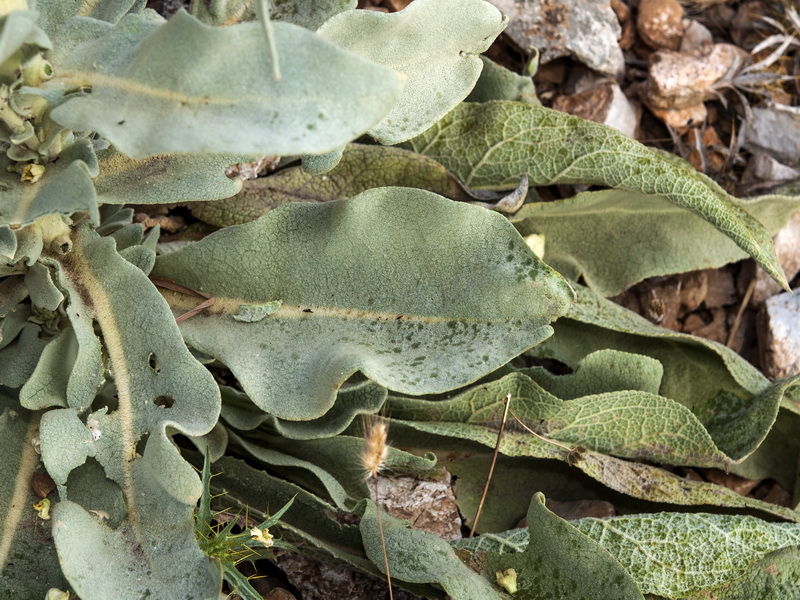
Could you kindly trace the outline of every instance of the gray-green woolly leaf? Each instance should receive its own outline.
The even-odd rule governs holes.
[[[0,385],[16,388],[22,387],[34,371],[39,358],[49,341],[42,333],[42,326],[29,320],[34,318],[29,305],[19,304],[3,318],[0,333]]]
[[[110,528],[115,528],[121,524],[127,515],[125,500],[119,485],[106,477],[105,473],[101,465],[93,458],[88,458],[86,462],[71,471],[65,485],[61,488],[64,495],[61,499],[74,502],[83,508],[99,517],[108,524]]]
[[[579,362],[573,373],[562,375],[555,375],[540,366],[521,370],[548,392],[564,400],[569,400],[583,396],[626,390],[639,390],[658,396],[664,370],[659,361],[650,357],[637,354],[632,354],[611,349],[602,349],[587,355]]]
[[[360,525],[363,543],[368,557],[383,573],[384,569],[384,546],[389,564],[389,568],[392,578],[415,583],[435,583],[441,585],[453,600],[471,600],[480,598],[481,600],[500,599],[500,595],[487,581],[464,565],[446,542],[434,534],[411,528],[406,522],[386,514],[381,515],[383,537],[379,531],[377,511],[375,503],[368,499]],[[381,542],[385,539],[385,547]]]
[[[766,555],[760,560],[751,564],[748,570],[739,578],[711,588],[692,594],[681,600],[707,600],[711,598],[718,600],[750,600],[758,598],[762,600],[800,600],[800,587],[797,583],[800,579],[800,547],[792,547],[772,552]]]
[[[314,31],[335,14],[356,8],[358,0],[317,0],[310,2],[303,0],[270,0],[270,18],[274,21],[281,21],[295,24],[310,30]],[[229,25],[233,22],[254,20],[256,16],[252,0],[214,0],[210,2],[192,2],[191,13],[204,22],[213,25]]]
[[[162,597],[181,595],[204,598],[219,592],[221,571],[203,554],[195,542],[192,511],[202,490],[197,474],[183,461],[168,435],[175,431],[191,436],[203,435],[213,427],[219,412],[219,395],[212,377],[187,351],[168,307],[144,274],[117,254],[112,239],[102,238],[84,224],[70,231],[70,243],[54,244],[46,249],[47,259],[58,266],[58,285],[69,294],[70,317],[79,339],[93,336],[93,322],[99,328],[114,376],[117,403],[80,418],[75,409],[55,409],[46,413],[41,425],[42,455],[55,481],[64,486],[71,471],[92,455],[124,495],[128,516],[115,530],[74,502],[63,502],[56,506],[54,518],[64,524],[53,531],[63,570],[76,592],[83,598],[140,598],[147,593]]]
[[[13,259],[17,250],[17,238],[15,233],[8,226],[0,227],[0,256],[8,260]]]
[[[182,10],[165,25],[129,15],[100,39],[80,45],[60,66],[60,70],[50,84],[69,87],[90,86],[93,93],[72,97],[52,111],[53,119],[74,130],[97,130],[121,152],[133,158],[172,153],[275,155],[327,152],[353,139],[380,120],[396,102],[403,84],[401,75],[343,51],[303,28],[285,23],[274,23],[273,28],[280,55],[283,78],[278,84],[272,78],[271,61],[258,49],[264,47],[263,31],[258,23],[245,23],[223,28],[207,27]],[[199,64],[203,65],[201,77],[184,77]]]
[[[25,283],[29,291],[32,303],[36,307],[43,308],[50,311],[55,311],[59,306],[63,300],[63,296],[54,283],[49,269],[42,264],[38,262],[31,266],[25,276]]]
[[[332,18],[317,31],[319,35],[360,56],[404,74],[408,79],[400,99],[388,115],[368,132],[383,144],[397,144],[423,132],[465,98],[478,80],[483,64],[478,55],[485,51],[506,26],[508,20],[494,6],[482,0],[417,0],[401,11],[389,14],[363,10],[347,11]]]
[[[141,245],[137,245],[122,249],[119,253],[123,258],[146,274],[149,274],[155,264],[156,252]]]
[[[344,145],[328,153],[321,155],[306,155],[302,157],[302,168],[304,172],[313,175],[320,175],[326,173],[337,166],[341,160],[345,147]]]
[[[734,461],[739,462],[753,452],[764,439],[773,423],[785,391],[792,385],[792,380],[785,380],[772,385],[762,374],[729,348],[704,339],[663,329],[584,287],[575,285],[579,300],[572,305],[567,316],[553,325],[557,333],[542,347],[533,351],[537,356],[553,358],[574,366],[587,355],[602,349],[612,349],[651,357],[661,362],[664,372],[659,394],[686,406],[693,412],[708,431],[718,448]]]
[[[226,167],[234,163],[245,162],[250,159],[244,156],[188,155],[164,154],[136,160],[128,157],[112,148],[98,152],[100,174],[94,181],[99,204],[126,204],[134,200],[136,204],[151,204],[174,203],[184,201],[198,201],[218,200],[233,196],[242,188],[242,181],[237,178],[228,178],[225,174]]]
[[[363,436],[357,437],[342,435],[320,439],[306,440],[292,440],[281,437],[262,434],[256,434],[257,443],[292,457],[300,463],[313,463],[333,476],[349,497],[355,499],[369,498],[371,495],[364,469],[360,465],[359,459],[365,444]],[[395,475],[406,475],[421,478],[437,476],[439,472],[431,472],[436,466],[436,457],[430,454],[422,457],[388,446],[384,463],[385,472]],[[288,478],[308,489],[318,487],[290,474]],[[328,491],[334,500],[333,494]]]
[[[532,535],[535,543],[529,543],[522,553],[499,553],[488,550],[483,558],[483,568],[489,578],[510,568],[515,569],[518,591],[513,597],[523,600],[537,600],[541,598],[561,598],[567,600],[592,600],[599,598],[621,600],[645,600],[637,583],[614,556],[571,524],[553,514],[545,506],[545,497],[538,492],[532,500],[527,515],[529,539]]]
[[[208,433],[201,436],[193,436],[189,438],[199,451],[204,453],[208,450],[211,460],[215,462],[224,456],[228,448],[229,438],[228,431],[225,426],[217,422],[212,430]]]
[[[677,598],[741,578],[753,564],[771,552],[800,545],[800,525],[793,523],[770,523],[748,516],[720,515],[689,513],[660,513],[656,514],[623,516],[606,519],[583,519],[574,523],[577,528],[601,545],[617,558],[636,581],[644,592],[672,598]]]
[[[336,401],[333,407],[321,417],[307,421],[288,421],[276,418],[260,409],[244,394],[226,386],[221,386],[222,404],[222,416],[230,426],[241,431],[254,430],[263,423],[267,423],[283,436],[292,439],[305,439],[326,438],[343,432],[357,416],[375,414],[382,408],[387,396],[387,389],[373,382],[368,381],[342,388],[338,391]]]
[[[476,85],[464,101],[469,102],[487,102],[493,100],[501,100],[518,101],[537,106],[541,104],[537,96],[532,76],[520,75],[496,63],[482,54],[483,69]]]
[[[711,179],[697,172],[687,163],[673,156],[647,148],[614,129],[549,109],[517,102],[495,101],[482,104],[466,103],[457,107],[422,135],[408,142],[408,147],[440,162],[471,188],[505,189],[516,186],[522,173],[527,173],[532,185],[547,185],[559,183],[595,184],[662,197],[697,214],[728,236],[782,285],[787,286],[768,231],[742,208]]]
[[[55,406],[68,407],[67,393],[68,383],[75,364],[75,359],[78,353],[77,342],[74,331],[68,328],[45,347],[33,372],[20,391],[20,403],[26,408],[33,410],[39,410]]]
[[[49,588],[55,586],[66,589],[67,585],[61,572],[50,532],[53,521],[44,521],[38,518],[33,506],[39,499],[33,492],[31,485],[32,477],[42,475],[38,468],[39,458],[33,443],[38,434],[39,414],[20,408],[18,400],[5,393],[0,393],[0,476],[4,484],[0,487],[0,596],[7,598],[43,598]]]
[[[7,171],[7,167],[11,164],[5,155],[0,155],[0,218],[0,225],[25,226],[35,221],[39,217],[52,214],[71,215],[77,212],[87,212],[94,223],[100,222],[92,177],[97,174],[97,164],[90,143],[83,139],[68,147],[61,155],[59,161],[46,165],[46,172],[39,182],[33,183],[21,182],[19,174]]]
[[[717,449],[704,428],[687,408],[669,399],[641,391],[627,390],[595,394],[564,401],[548,393],[523,373],[512,373],[498,380],[478,385],[448,400],[434,401],[390,397],[386,405],[392,417],[414,427],[419,421],[444,427],[451,423],[485,428],[487,434],[498,429],[503,412],[505,395],[511,394],[510,408],[527,426],[546,438],[568,445],[580,445],[599,452],[625,457],[682,465],[717,466],[731,461]],[[517,434],[499,447],[503,453],[515,455],[526,454],[527,444],[521,443],[518,438],[530,437],[513,421],[508,424],[507,435]],[[533,437],[534,449],[541,446],[540,441]]]
[[[27,289],[24,283],[24,277],[19,275],[0,278],[0,317],[4,317],[12,309],[21,302],[28,296]]]
[[[48,34],[53,35],[68,21],[74,17],[86,17],[114,24],[118,22],[122,17],[141,3],[137,0],[116,0],[112,2],[98,2],[94,0],[36,0],[36,7],[39,13],[39,24]]]
[[[222,227],[248,222],[287,202],[324,202],[349,198],[376,187],[399,186],[421,188],[452,199],[467,199],[456,182],[441,165],[426,157],[399,148],[351,144],[346,147],[339,165],[324,175],[311,175],[299,167],[286,168],[270,176],[245,182],[243,190],[232,198],[218,201],[189,204],[193,215],[210,224]]]
[[[613,296],[645,278],[717,267],[746,258],[746,254],[729,238],[720,234],[713,226],[660,196],[649,196],[637,191],[606,190],[582,193],[565,200],[527,204],[511,218],[522,235],[539,234],[546,238],[544,261],[573,281],[582,276],[588,286],[603,296]],[[777,233],[800,204],[800,199],[782,196],[765,196],[746,200],[731,200],[765,225],[770,234]],[[631,248],[636,248],[636,260],[630,260]]]
[[[191,246],[159,258],[152,274],[217,297],[209,316],[186,319],[180,327],[189,345],[220,360],[232,370],[248,395],[259,407],[281,419],[298,420],[317,419],[332,407],[337,389],[353,372],[360,371],[381,385],[410,394],[438,393],[469,383],[501,365],[550,334],[549,322],[565,311],[573,292],[559,275],[540,262],[503,216],[482,209],[453,202],[426,191],[401,188],[376,188],[349,200],[315,205],[294,203],[280,208],[254,222],[222,230]],[[241,304],[275,301],[282,300],[281,309],[257,323],[239,323],[231,317]],[[174,310],[184,312],[191,308],[192,298],[165,290]],[[284,349],[280,354],[268,351],[276,346]]]
[[[24,44],[32,44],[44,49],[51,48],[51,43],[48,36],[35,24],[39,15],[33,11],[16,10],[0,18],[0,66]]]
[[[250,442],[240,437],[233,432],[229,432],[229,439],[252,457],[271,467],[300,469],[310,472],[322,484],[324,491],[338,508],[345,509],[348,494],[339,482],[331,473],[311,462],[278,451],[267,445],[262,446]]]

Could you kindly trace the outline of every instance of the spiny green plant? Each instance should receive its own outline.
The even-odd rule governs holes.
[[[716,266],[751,256],[786,287],[770,238],[798,203],[782,195],[741,202],[676,158],[640,145],[613,130],[538,106],[531,81],[480,57],[506,25],[506,18],[485,0],[418,0],[393,15],[357,10],[353,0],[276,1],[268,18],[244,0],[203,0],[167,21],[139,1],[0,0],[0,479],[0,596],[39,599],[51,588],[71,589],[83,599],[218,598],[224,576],[245,591],[246,581],[235,568],[236,548],[264,545],[251,534],[209,530],[211,488],[304,552],[381,575],[426,598],[503,598],[496,573],[516,573],[517,598],[555,597],[601,589],[613,598],[685,597],[741,582],[764,586],[763,573],[784,582],[795,567],[797,512],[677,476],[657,464],[726,468],[754,478],[772,477],[793,490],[795,462],[793,380],[772,383],[730,350],[712,343],[659,329],[604,299],[647,277]],[[385,457],[390,472],[421,477],[442,475],[434,456],[408,453],[403,447],[453,452],[460,508],[471,520],[499,423],[500,399],[511,393],[517,418],[547,441],[514,427],[501,440],[494,485],[509,491],[529,477],[538,483],[488,500],[478,533],[507,530],[526,512],[535,544],[512,533],[456,547],[379,512],[361,473],[353,468],[363,441],[349,429],[356,416],[387,408],[395,438]],[[790,521],[779,526],[756,520],[770,541],[741,544],[742,522],[663,512],[638,519],[623,540],[603,536],[616,523],[571,525],[548,512],[536,490],[609,496],[628,513],[644,513],[649,503],[746,509]],[[713,528],[728,560],[720,573],[699,576],[671,545],[653,560],[673,571],[628,560],[649,527],[667,541],[692,528]],[[178,204],[220,230],[199,241],[187,238],[160,243],[158,226],[146,231],[127,206]],[[225,176],[227,166],[267,156],[284,157],[260,194]],[[509,218],[468,201],[494,199],[518,187],[524,176],[533,188],[524,206]],[[610,188],[551,203],[537,202],[536,186],[583,182]],[[189,461],[195,456],[175,435],[207,451],[220,475],[200,481]],[[559,378],[539,367],[510,366],[522,353],[567,364],[574,373]],[[52,503],[52,520],[42,522],[33,507],[43,495]],[[543,260],[530,250],[522,236],[545,236]],[[175,323],[199,302],[179,290],[192,290],[207,301],[200,312]],[[285,507],[271,517],[262,510],[266,504]]]
[[[243,533],[233,533],[233,529],[239,525],[238,515],[231,515],[228,511],[212,512],[213,497],[210,486],[212,477],[210,456],[206,450],[201,475],[203,490],[195,517],[195,535],[201,549],[204,553],[220,562],[225,580],[229,583],[233,591],[245,600],[260,600],[261,596],[251,585],[248,577],[244,576],[237,567],[240,562],[272,556],[271,549],[296,550],[292,545],[274,537],[269,530],[276,525],[281,517],[291,506],[293,498],[274,514],[253,527],[248,527],[247,518],[244,519],[245,524]],[[224,512],[227,524],[222,525],[220,515]]]

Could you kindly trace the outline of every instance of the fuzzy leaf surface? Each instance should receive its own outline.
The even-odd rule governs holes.
[[[36,183],[21,182],[19,174],[6,170],[11,163],[4,153],[0,155],[0,225],[26,226],[32,223],[40,217],[52,214],[72,215],[77,212],[87,212],[94,223],[99,221],[98,209],[92,177],[97,175],[97,161],[91,148],[91,144],[84,140],[73,144],[61,154],[59,161],[46,165],[46,175]]]
[[[310,2],[303,0],[270,0],[270,20],[275,21],[281,21],[295,24],[310,30],[314,31],[335,14],[356,8],[358,0],[317,0]],[[227,25],[242,20],[254,20],[256,16],[252,0],[226,0],[210,2],[192,2],[192,14],[204,22],[213,25]]]
[[[457,107],[423,134],[408,142],[409,148],[435,159],[451,171],[469,187],[479,189],[508,189],[516,186],[522,174],[527,174],[532,185],[548,185],[560,183],[594,184],[659,196],[700,216],[728,236],[786,288],[785,277],[777,259],[770,235],[760,223],[734,202],[732,197],[709,178],[697,172],[687,163],[672,155],[652,150],[611,128],[543,107],[516,102],[495,101],[482,104],[466,103]]]
[[[423,132],[465,98],[478,80],[483,64],[478,55],[485,51],[506,26],[507,20],[494,6],[482,0],[417,0],[401,11],[391,14],[362,10],[347,11],[334,16],[317,31],[320,36],[359,56],[404,74],[408,79],[399,101],[384,119],[369,130],[370,134],[383,144],[395,144],[409,139]]]
[[[143,3],[139,0],[116,0],[112,2],[99,2],[92,0],[36,0],[36,8],[39,13],[39,24],[48,34],[53,35],[68,21],[74,17],[86,17],[114,24],[130,11],[141,10]]]
[[[426,191],[401,188],[376,188],[349,200],[313,205],[294,203],[271,212],[255,222],[222,230],[191,246],[159,258],[152,274],[218,297],[209,315],[185,320],[180,327],[188,344],[228,365],[257,406],[281,419],[304,420],[317,418],[332,408],[337,390],[348,376],[359,370],[381,385],[410,394],[438,393],[473,381],[549,335],[549,324],[571,303],[572,291],[560,276],[540,262],[504,218],[480,208],[455,203]],[[247,323],[233,319],[241,305],[266,303],[281,300],[280,309],[260,321]],[[164,292],[175,310],[183,311],[192,301],[173,292]]]
[[[325,438],[336,435],[344,431],[358,415],[371,415],[377,413],[383,405],[387,396],[387,389],[369,380],[360,384],[350,385],[339,390],[334,406],[320,418],[306,421],[289,421],[276,418],[260,409],[244,394],[226,386],[221,386],[222,404],[222,416],[229,425],[238,430],[247,431],[255,429],[266,422],[286,439],[310,439]]]
[[[70,238],[47,248],[44,254],[57,269],[58,284],[70,297],[70,319],[79,340],[97,337],[93,327],[98,326],[114,375],[116,398],[88,414],[69,408],[51,410],[44,415],[41,426],[42,456],[49,473],[58,484],[65,485],[66,496],[55,508],[54,536],[62,567],[73,588],[86,600],[112,597],[137,599],[147,595],[209,597],[220,590],[220,570],[201,552],[194,538],[192,510],[201,493],[200,481],[191,466],[183,460],[168,436],[175,431],[194,437],[212,429],[219,413],[219,393],[211,375],[188,353],[168,307],[141,270],[120,257],[111,238],[102,238],[84,224],[71,231]],[[99,515],[88,512],[96,507],[79,503],[80,497],[94,497],[80,482],[93,486],[91,477],[74,482],[71,473],[92,457],[104,469],[108,497],[123,497],[126,519],[114,530]]]
[[[300,27],[285,23],[272,24],[281,60],[282,81],[275,83],[260,23],[245,23],[223,28],[208,27],[182,11],[166,23],[139,16],[127,16],[107,34],[77,46],[69,56],[64,58],[51,85],[70,87],[89,86],[93,93],[72,97],[52,112],[54,120],[75,130],[97,130],[121,152],[136,159],[159,154],[182,153],[276,155],[327,152],[353,139],[379,121],[397,101],[403,84],[401,75],[353,56]],[[202,77],[193,66],[203,64]]]
[[[193,215],[210,224],[221,227],[249,222],[288,202],[324,202],[349,198],[373,188],[395,186],[421,188],[452,199],[462,199],[464,195],[460,187],[441,165],[426,157],[398,148],[368,145],[350,144],[345,149],[338,165],[323,175],[312,175],[300,167],[291,167],[269,176],[246,182],[242,191],[237,196],[220,201],[189,204]]]
[[[703,221],[662,197],[624,190],[604,190],[582,193],[565,200],[527,204],[511,218],[522,235],[540,234],[545,236],[545,253],[543,259],[564,276],[576,281],[582,276],[587,285],[601,295],[609,297],[646,278],[717,267],[746,258],[746,253],[729,238],[719,234],[709,222]],[[764,196],[747,200],[731,200],[765,225],[770,234],[776,234],[800,204],[800,199],[784,196]],[[636,260],[630,260],[631,247],[636,247]]]
[[[242,188],[242,181],[237,178],[228,178],[224,171],[229,165],[248,160],[245,156],[187,155],[160,155],[134,160],[110,148],[97,153],[101,172],[94,180],[98,202],[102,204],[126,204],[133,200],[138,204],[151,204],[174,203],[184,200],[199,201],[219,200],[235,195]]]

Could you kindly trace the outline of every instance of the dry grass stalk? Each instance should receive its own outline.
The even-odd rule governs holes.
[[[391,578],[387,552],[381,517],[381,510],[379,502],[378,475],[385,465],[385,461],[388,451],[388,424],[382,420],[375,420],[370,426],[365,436],[363,448],[359,458],[363,469],[368,479],[373,479],[378,524],[390,599],[393,600],[393,596]]]

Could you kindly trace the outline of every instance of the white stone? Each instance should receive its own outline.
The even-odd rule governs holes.
[[[765,303],[764,312],[764,326],[759,329],[760,340],[762,352],[762,366],[765,372],[769,377],[777,379],[792,376],[800,372],[800,291],[795,293],[783,293],[768,299]]]

